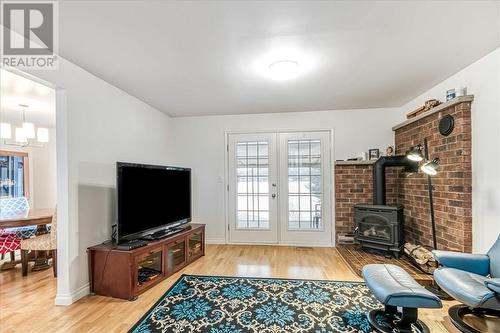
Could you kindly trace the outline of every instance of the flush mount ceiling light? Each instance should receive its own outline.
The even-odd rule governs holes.
[[[287,80],[297,77],[300,72],[300,67],[297,61],[291,60],[281,60],[273,62],[269,66],[269,74],[272,79],[281,81],[283,80]]]
[[[248,54],[248,61],[242,62],[242,70],[252,76],[257,75],[267,80],[279,83],[291,81],[293,79],[304,79],[313,74],[321,62],[321,58],[318,52],[308,47],[297,45],[293,45],[297,41],[273,40],[266,50],[258,54]]]

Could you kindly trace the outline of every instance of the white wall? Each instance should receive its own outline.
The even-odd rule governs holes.
[[[62,195],[57,198],[61,202],[68,201],[68,221],[60,220],[58,233],[67,233],[68,239],[62,234],[58,239],[59,268],[58,285],[56,304],[69,304],[88,293],[88,272],[86,248],[110,239],[111,225],[116,223],[114,187],[115,189],[115,161],[123,161],[165,164],[169,163],[171,139],[170,118],[152,107],[62,58],[58,71],[40,71],[33,74],[58,88],[57,97],[57,135],[59,139],[57,150],[58,166],[63,165],[67,155],[67,190],[69,194],[67,198]],[[65,170],[61,168],[59,175],[62,179],[58,188],[66,189]]]
[[[343,159],[354,156],[361,152],[366,152],[371,148],[378,148],[384,151],[387,146],[393,144],[395,138],[390,127],[398,121],[398,109],[371,109],[369,110],[348,110],[247,115],[223,116],[189,117],[172,118],[175,141],[173,157],[173,162],[178,165],[192,168],[193,184],[193,219],[198,222],[207,224],[207,241],[221,243],[225,241],[224,171],[225,137],[225,132],[238,131],[248,131],[308,129],[334,129],[335,133],[334,144],[335,159]]]
[[[401,107],[400,121],[405,118],[405,114],[423,104],[425,100],[433,98],[444,100],[446,90],[463,86],[468,87],[468,94],[474,94],[474,99],[472,106],[472,160],[473,176],[472,193],[473,219],[473,251],[482,252],[486,251],[496,239],[500,233],[500,99],[500,48],[499,48],[417,97]]]
[[[33,208],[51,208],[55,207],[57,200],[57,176],[56,139],[56,129],[52,127],[49,131],[49,142],[45,144],[43,148],[31,148],[32,163],[29,165],[33,173],[33,184],[32,188],[33,204]]]
[[[28,152],[29,164],[29,178],[30,206],[35,209],[46,208],[50,208],[55,206],[57,199],[57,179],[56,156],[56,133],[55,128],[50,128],[49,133],[50,141],[42,147],[21,147],[5,145],[3,141],[0,144],[0,150]]]

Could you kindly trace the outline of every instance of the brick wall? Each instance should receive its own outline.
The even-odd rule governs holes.
[[[336,235],[347,233],[352,233],[354,228],[354,213],[353,204],[364,203],[370,204],[373,203],[373,179],[372,181],[373,167],[369,164],[360,164],[356,165],[336,164],[335,169],[335,207]],[[387,204],[389,205],[397,203],[398,191],[398,180],[397,176],[398,172],[397,168],[388,168],[386,171]]]
[[[429,158],[439,157],[440,161],[438,174],[432,177],[438,248],[468,252],[472,251],[472,196],[471,147],[471,102],[462,102],[410,124],[395,131],[396,152],[403,155],[410,147],[423,142],[426,137],[429,145]],[[405,231],[407,240],[424,245],[432,245],[427,179],[425,175],[420,172],[400,177],[398,200],[405,207]],[[438,130],[439,119],[450,113],[455,118],[455,127],[452,133],[446,137],[441,135]]]
[[[471,131],[470,102],[464,102],[443,110],[410,124],[395,131],[396,154],[405,154],[410,147],[423,142],[424,137],[428,138],[430,158],[440,157],[439,173],[432,178],[433,184],[434,203],[437,231],[438,248],[443,249],[470,252],[472,248],[471,182]],[[402,172],[401,168],[386,168],[387,204],[403,203],[405,210],[405,236],[407,241],[432,246],[431,228],[427,182],[426,176],[420,172],[411,174]],[[336,233],[352,233],[354,228],[353,205],[359,203],[373,203],[372,165],[353,165],[335,164],[335,201]],[[446,114],[451,114],[455,119],[455,130],[447,137],[442,136],[438,130],[439,119]]]

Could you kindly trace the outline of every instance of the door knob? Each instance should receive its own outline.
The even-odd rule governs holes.
[[[273,194],[271,195],[273,199],[276,198],[277,195],[275,194]]]

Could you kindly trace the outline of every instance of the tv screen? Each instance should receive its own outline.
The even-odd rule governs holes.
[[[183,168],[137,164],[118,162],[117,167],[118,222],[118,241],[124,241],[133,239],[162,228],[171,227],[191,221],[191,169]]]

